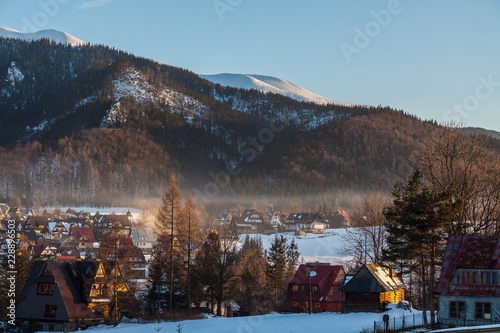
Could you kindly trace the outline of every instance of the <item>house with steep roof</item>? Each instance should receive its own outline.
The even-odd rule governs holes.
[[[69,239],[76,243],[79,249],[84,251],[88,249],[93,249],[96,241],[94,234],[93,229],[88,227],[76,227],[74,226],[70,228]]]
[[[81,323],[104,320],[105,316],[96,309],[92,308],[87,298],[90,294],[90,290],[94,285],[97,269],[91,267],[103,267],[100,263],[77,262],[54,260],[36,261],[18,298],[18,303],[16,315],[16,319],[36,322],[38,330],[64,331],[75,330]],[[109,297],[106,302],[111,303]]]
[[[499,279],[500,269],[500,236],[450,236],[447,243],[440,277],[434,291],[439,298],[439,325],[446,326],[450,322],[458,326],[481,325],[493,324],[500,321],[500,283]]]
[[[279,212],[273,212],[271,216],[270,215],[269,223],[274,230],[279,229],[285,227],[285,226],[287,219],[287,215]]]
[[[104,215],[96,214],[92,221],[92,226],[96,239],[102,240],[103,235],[110,232],[113,227],[117,228],[119,235],[125,237],[130,237],[132,226],[131,221],[129,215],[115,215],[117,214]]]
[[[283,311],[288,312],[310,312],[314,313],[327,312],[340,312],[342,309],[343,298],[342,294],[339,290],[344,280],[345,272],[342,266],[334,266],[327,263],[310,263],[300,265],[291,281],[289,283],[286,291],[283,297]]]
[[[34,231],[38,233],[42,232],[48,225],[49,221],[47,217],[43,216],[28,216],[24,224],[23,230],[26,231]]]
[[[395,273],[391,267],[387,265],[373,264],[365,264],[339,289],[345,294],[344,310],[350,312],[376,312],[384,310],[384,303],[397,303],[404,299],[404,292],[405,286],[402,281]]]
[[[324,214],[325,220],[328,224],[328,228],[334,229],[341,228],[346,228],[351,226],[351,222],[350,218],[348,214],[345,210],[338,210],[333,213],[330,213]]]
[[[266,224],[264,220],[264,216],[262,212],[259,212],[253,209],[249,209],[242,213],[241,217],[236,216],[232,218],[231,225],[232,227],[237,229],[240,233],[247,232],[257,232],[261,233],[268,229],[268,224]]]

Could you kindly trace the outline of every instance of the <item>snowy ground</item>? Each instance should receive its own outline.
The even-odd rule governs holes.
[[[345,233],[344,229],[328,229],[322,234],[309,234],[298,236],[291,232],[278,234],[290,239],[294,238],[301,254],[300,261],[307,262],[326,262],[334,264],[338,264],[347,258],[340,251],[344,242],[341,236]],[[259,235],[255,234],[250,236],[254,238],[259,237],[262,239],[264,249],[269,249],[272,241],[274,239],[274,235]],[[242,242],[246,235],[241,235],[240,238]]]
[[[189,333],[199,332],[208,333],[241,333],[245,332],[274,333],[301,333],[324,332],[347,333],[358,333],[365,329],[373,331],[375,320],[381,328],[382,316],[387,313],[391,319],[396,317],[398,324],[403,316],[407,316],[406,322],[409,323],[414,314],[419,325],[422,317],[420,312],[415,310],[411,312],[393,308],[385,313],[352,313],[348,314],[330,313],[315,314],[311,315],[305,314],[272,314],[260,316],[229,318],[212,318],[186,321],[182,322],[182,333]],[[88,333],[103,333],[108,332],[115,333],[137,333],[156,332],[158,324],[121,324],[113,328],[106,325],[88,329]],[[161,333],[177,332],[176,322],[164,322],[159,324]]]

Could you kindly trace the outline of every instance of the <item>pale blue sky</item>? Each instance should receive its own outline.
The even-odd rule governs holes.
[[[329,98],[360,104],[391,106],[427,119],[463,121],[467,126],[477,126],[500,131],[500,1],[431,0],[345,1],[323,0],[120,0],[0,0],[0,25],[27,32],[33,29],[57,29],[89,42],[109,45],[148,58],[152,58],[199,73],[210,74],[227,72],[270,75],[289,80],[311,91]]]

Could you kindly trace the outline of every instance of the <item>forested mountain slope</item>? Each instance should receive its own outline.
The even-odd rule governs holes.
[[[187,70],[162,64],[102,46],[70,46],[52,43],[45,40],[30,42],[0,38],[0,159],[0,201],[20,196],[30,200],[38,199],[48,203],[113,203],[161,196],[171,171],[177,174],[180,185],[188,192],[194,188],[201,189],[218,174],[230,174],[230,186],[219,186],[219,195],[238,196],[270,196],[289,197],[349,189],[358,191],[389,190],[400,175],[405,174],[405,155],[411,151],[413,144],[438,126],[387,107],[324,105],[302,102],[277,94],[226,87],[214,84]]]

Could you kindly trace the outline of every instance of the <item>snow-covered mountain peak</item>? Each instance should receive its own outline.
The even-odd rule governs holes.
[[[224,74],[204,75],[199,75],[202,77],[212,82],[231,87],[247,89],[256,89],[265,92],[270,92],[280,94],[300,101],[311,102],[319,104],[331,104],[347,106],[351,106],[352,104],[340,101],[329,99],[311,92],[289,81],[270,76],[251,74],[238,74],[222,73]]]
[[[0,27],[0,37],[7,38],[12,38],[25,40],[30,41],[44,39],[48,39],[57,43],[68,44],[72,46],[77,46],[84,45],[89,44],[75,37],[64,32],[59,31],[52,29],[46,30],[42,30],[37,32],[31,33],[23,33],[14,29],[9,28],[5,27]]]

